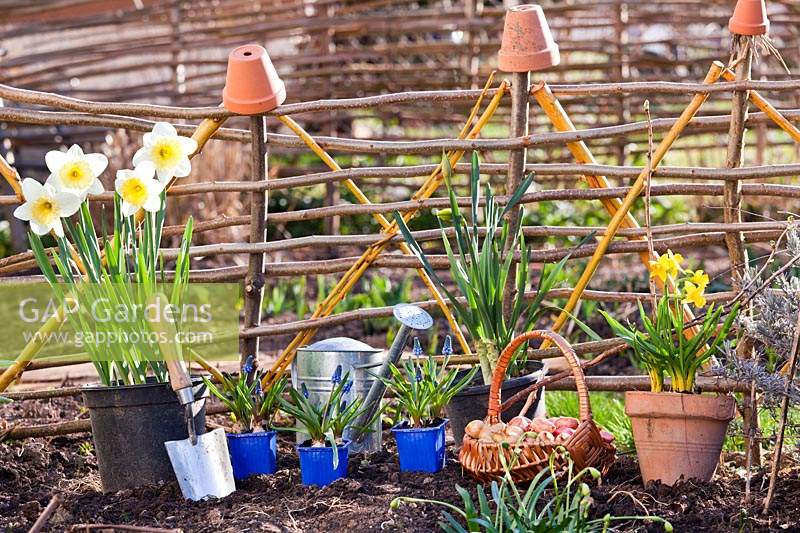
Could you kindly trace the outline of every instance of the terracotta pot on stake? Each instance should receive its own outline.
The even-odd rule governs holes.
[[[223,90],[223,106],[234,113],[244,115],[254,115],[268,112],[282,104],[286,98],[286,93],[284,84],[278,75],[265,49],[255,43],[238,47],[229,54],[226,80],[226,84]]]
[[[526,4],[510,8],[506,14],[501,47],[498,55],[499,61],[499,69],[505,72],[525,72],[543,70],[559,64],[560,60],[559,50],[554,40],[541,6],[530,4]]]
[[[643,482],[657,481],[670,486],[682,479],[710,480],[716,469],[729,422],[734,418],[736,411],[734,397],[727,395],[717,396],[667,392],[644,392],[639,391],[625,393],[625,412],[631,419],[634,439]]]
[[[731,33],[748,36],[763,35],[768,33],[770,25],[766,11],[765,0],[738,0],[733,15],[729,21],[729,29]]]
[[[265,49],[259,45],[251,44],[238,47],[229,54],[226,82],[223,92],[223,105],[230,111],[243,115],[250,115],[251,143],[252,152],[251,181],[258,182],[268,179],[267,163],[265,118],[263,114],[275,109],[285,101],[286,93],[284,84],[278,75]],[[264,276],[264,253],[250,254],[247,274],[244,281],[245,292],[244,301],[244,327],[257,327],[261,322]],[[266,242],[267,192],[252,191],[251,198],[250,244]],[[259,337],[242,339],[242,363],[248,355],[259,356]]]

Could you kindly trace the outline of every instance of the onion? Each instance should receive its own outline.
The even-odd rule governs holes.
[[[530,428],[532,431],[539,432],[553,432],[555,429],[555,425],[550,421],[546,419],[542,418],[534,418],[531,423]]]
[[[600,435],[603,441],[607,443],[612,443],[615,439],[614,435],[609,432],[605,430],[600,430]]]
[[[482,430],[486,427],[485,423],[481,420],[474,420],[469,422],[465,428],[465,433],[471,437],[476,439],[480,438]]]
[[[571,428],[566,427],[562,427],[557,430],[557,435],[559,439],[563,441],[567,441],[575,432],[575,430]]]
[[[506,436],[504,432],[497,432],[491,434],[491,437],[494,442],[499,444],[505,442],[507,437]]]
[[[504,423],[500,422],[490,425],[489,429],[493,434],[496,433],[502,433],[504,430],[506,426]]]
[[[573,418],[567,417],[561,417],[556,420],[554,424],[555,424],[556,428],[567,427],[565,428],[577,429],[579,425],[578,420]]]
[[[531,420],[524,416],[515,416],[508,424],[509,427],[518,427],[524,431],[530,426]]]
[[[505,428],[505,433],[507,437],[507,442],[512,444],[516,444],[524,434],[524,430],[517,426],[509,425]]]
[[[479,437],[480,442],[487,443],[492,443],[493,441],[492,434],[489,427],[484,425],[484,426],[480,432]]]
[[[540,432],[537,438],[540,443],[545,443],[545,444],[554,442],[555,439],[553,434],[549,432]]]

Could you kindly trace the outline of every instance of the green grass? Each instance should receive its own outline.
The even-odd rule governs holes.
[[[620,452],[633,451],[634,446],[630,419],[624,414],[624,400],[621,394],[602,392],[589,393],[593,417],[595,422],[615,436],[615,444]],[[579,413],[578,398],[576,393],[569,391],[547,391],[545,395],[548,416],[567,416],[577,418]]]

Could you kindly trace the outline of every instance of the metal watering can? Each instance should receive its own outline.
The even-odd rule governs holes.
[[[350,448],[351,453],[380,451],[382,442],[380,417],[365,431],[359,433],[353,428],[364,426],[378,408],[386,388],[376,376],[389,377],[389,363],[396,363],[401,355],[412,330],[428,330],[434,323],[429,314],[417,306],[406,304],[397,304],[393,310],[394,317],[400,322],[401,326],[391,346],[384,357],[383,352],[355,339],[339,337],[319,341],[311,345],[299,348],[291,366],[292,387],[299,390],[305,383],[311,400],[322,403],[326,401],[332,389],[331,376],[340,364],[344,373],[349,372],[353,384],[351,394],[364,398],[364,405],[371,407],[345,431],[343,437],[352,441]],[[297,443],[307,440],[308,436],[298,432]]]

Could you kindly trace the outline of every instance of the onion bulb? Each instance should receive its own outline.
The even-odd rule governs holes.
[[[577,429],[579,425],[578,419],[567,417],[561,417],[555,420],[554,424],[556,428],[560,428],[564,427],[566,428]]]
[[[489,427],[484,425],[482,429],[479,434],[479,441],[485,443],[492,443],[493,441],[492,434]]]
[[[555,431],[555,425],[551,421],[544,418],[534,418],[531,423],[530,430],[537,432],[551,432]]]
[[[485,423],[481,420],[474,420],[469,422],[465,428],[465,433],[471,437],[476,439],[480,438],[482,430],[486,427]]]
[[[531,422],[531,420],[524,416],[515,416],[508,424],[509,427],[517,427],[523,430],[523,431],[527,430]]]
[[[613,442],[615,438],[613,434],[605,430],[601,430],[600,433],[601,438],[604,442],[609,443]]]
[[[557,429],[557,435],[559,439],[563,441],[567,441],[575,432],[575,430],[571,428],[567,427],[562,427]]]
[[[509,424],[505,429],[505,433],[508,438],[507,441],[512,444],[516,444],[524,434],[524,430],[518,426],[514,426]]]

